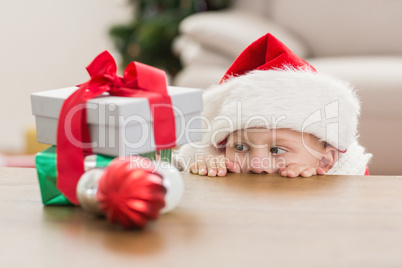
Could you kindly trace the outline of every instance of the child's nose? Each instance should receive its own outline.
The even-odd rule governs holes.
[[[258,173],[258,174],[262,173],[266,173],[270,174],[275,173],[275,169],[272,164],[272,157],[269,152],[263,151],[258,151],[260,152],[255,152],[251,155],[248,172],[251,173]]]

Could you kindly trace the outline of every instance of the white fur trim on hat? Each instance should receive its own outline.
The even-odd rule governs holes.
[[[216,147],[231,133],[240,129],[260,127],[275,129],[285,128],[301,132],[313,134],[321,140],[327,142],[341,151],[345,151],[352,142],[356,139],[358,119],[360,112],[360,103],[353,89],[348,83],[328,75],[314,72],[310,70],[298,70],[286,68],[279,70],[252,71],[246,74],[228,79],[223,83],[208,89],[204,97],[204,115],[207,119],[205,127],[208,131],[203,138],[203,142],[210,143]]]
[[[365,148],[360,145],[356,140],[348,148],[347,152],[339,155],[338,161],[335,164],[327,173],[329,175],[364,175],[366,171],[368,165],[373,155],[365,152]]]

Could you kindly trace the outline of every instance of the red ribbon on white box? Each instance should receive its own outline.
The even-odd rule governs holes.
[[[84,148],[84,145],[90,143],[90,138],[86,115],[86,109],[80,109],[75,112],[70,120],[66,120],[69,113],[73,108],[85,104],[88,100],[106,92],[114,96],[147,98],[149,102],[153,121],[153,126],[156,150],[168,149],[174,147],[176,143],[175,122],[171,99],[167,92],[166,75],[164,71],[151,66],[136,62],[131,62],[126,68],[122,77],[117,75],[117,67],[113,58],[108,51],[104,51],[95,58],[90,65],[86,68],[91,78],[89,81],[80,85],[78,89],[67,99],[64,101],[59,118],[57,136],[57,187],[73,204],[79,204],[76,194],[76,188],[79,178],[84,172],[84,157],[92,152],[91,148]],[[73,136],[75,142],[73,143],[67,133]]]

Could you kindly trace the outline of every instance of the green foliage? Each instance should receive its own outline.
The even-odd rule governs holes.
[[[186,17],[192,14],[209,10],[217,10],[225,8],[229,6],[231,0],[131,0],[130,4],[133,6],[134,12],[132,21],[124,25],[119,25],[113,26],[110,30],[110,34],[114,42],[115,46],[122,56],[124,68],[130,61],[137,61],[163,69],[173,76],[182,68],[179,60],[172,52],[172,43],[174,39],[178,34],[178,27],[180,22]]]

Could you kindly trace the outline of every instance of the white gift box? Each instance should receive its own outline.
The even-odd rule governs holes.
[[[112,96],[104,94],[88,101],[86,105],[87,115],[93,153],[117,156],[148,153],[156,151],[150,106],[147,98],[123,97]],[[202,90],[193,88],[173,87],[168,87],[168,93],[171,98],[175,119],[176,139],[176,146],[195,141],[201,140],[201,119],[200,114],[202,110]],[[31,94],[32,112],[35,117],[38,142],[56,146],[58,118],[63,103],[78,87],[70,87]],[[82,109],[77,106],[77,110]]]

